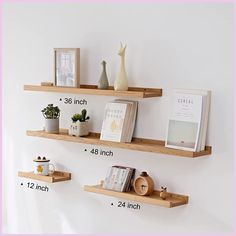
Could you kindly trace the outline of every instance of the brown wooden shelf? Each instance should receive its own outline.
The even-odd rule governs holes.
[[[160,196],[160,191],[156,190],[149,196],[141,196],[132,191],[128,192],[120,192],[104,189],[103,189],[101,183],[100,185],[96,185],[92,186],[88,185],[85,185],[84,188],[85,191],[114,197],[126,199],[139,202],[155,205],[157,205],[169,208],[187,204],[188,202],[188,196],[176,194],[174,193],[169,193],[169,197],[165,200],[161,199]]]
[[[147,88],[133,87],[129,87],[128,91],[115,91],[113,87],[110,86],[108,90],[104,90],[98,89],[96,85],[80,85],[80,88],[66,87],[49,86],[31,85],[24,85],[24,90],[31,91],[51,92],[64,93],[82,94],[93,95],[111,96],[122,97],[127,97],[144,98],[157,97],[162,96],[162,89],[156,88]]]
[[[52,175],[48,176],[37,175],[32,172],[18,172],[18,176],[21,177],[32,179],[38,180],[46,182],[50,182],[51,183],[64,181],[71,180],[71,173],[59,171],[55,171]]]
[[[140,138],[133,138],[131,143],[125,143],[106,141],[100,140],[100,133],[92,133],[85,137],[77,137],[68,135],[68,130],[64,129],[61,129],[59,134],[55,134],[47,133],[44,131],[27,131],[27,135],[30,136],[39,137],[57,140],[89,144],[106,146],[110,147],[127,149],[139,151],[158,153],[170,155],[175,155],[177,156],[193,158],[211,154],[211,147],[207,145],[204,151],[196,152],[186,151],[168,148],[165,147],[165,142],[160,140],[155,140]]]

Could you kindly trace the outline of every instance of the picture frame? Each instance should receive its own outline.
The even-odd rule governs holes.
[[[64,87],[80,87],[80,48],[54,48],[54,76],[55,86]]]

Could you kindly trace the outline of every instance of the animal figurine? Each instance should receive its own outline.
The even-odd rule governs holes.
[[[165,200],[168,196],[167,189],[167,187],[162,187],[161,185],[161,190],[160,195],[161,199]]]
[[[120,67],[120,69],[115,80],[114,85],[114,90],[119,91],[127,91],[128,89],[128,81],[126,72],[125,67],[125,54],[126,46],[123,47],[122,43],[121,42],[121,46],[119,51],[118,54],[121,58]]]

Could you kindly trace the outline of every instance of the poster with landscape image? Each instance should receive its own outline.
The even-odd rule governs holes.
[[[198,131],[198,123],[192,122],[186,122],[174,120],[170,120],[169,122],[168,137],[167,141],[167,145],[172,146],[176,146],[184,148],[189,148],[193,149],[195,148]]]

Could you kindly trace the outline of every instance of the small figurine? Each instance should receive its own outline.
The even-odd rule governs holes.
[[[162,187],[161,185],[161,190],[160,195],[161,199],[165,200],[168,196],[167,189],[167,187]]]
[[[119,91],[127,91],[128,89],[128,81],[126,72],[125,67],[125,54],[126,46],[123,46],[121,42],[121,46],[119,51],[118,54],[121,58],[120,67],[120,69],[116,77],[114,84],[114,90]]]
[[[105,61],[101,61],[103,62],[101,63],[103,67],[103,68],[100,78],[98,82],[98,88],[101,89],[108,89],[109,85],[109,84],[106,71],[106,63]]]

